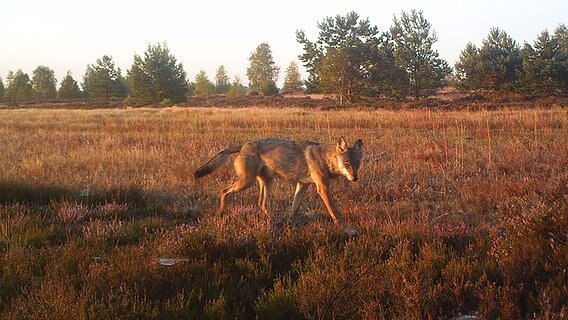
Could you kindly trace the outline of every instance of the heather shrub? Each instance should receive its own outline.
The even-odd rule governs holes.
[[[521,316],[526,317],[535,311],[553,315],[565,312],[565,307],[568,301],[564,293],[568,287],[568,278],[564,267],[568,265],[568,202],[554,200],[547,203],[544,199],[530,206],[523,207],[520,213],[512,214],[504,217],[501,226],[502,230],[492,238],[491,252],[499,267],[504,287],[514,293],[516,306]]]
[[[69,110],[5,110],[0,113],[0,293],[0,319],[279,319],[449,319],[466,314],[488,319],[562,319],[567,317],[568,197],[567,111],[560,108],[517,110],[516,100],[459,102],[476,109],[488,104],[509,104],[512,109],[495,111],[386,110],[310,110],[327,101],[307,98],[249,96],[231,100],[239,106],[258,105],[253,109],[189,108]],[[331,192],[348,226],[359,229],[358,237],[349,237],[341,228],[334,226],[313,186],[308,191],[297,215],[286,223],[294,186],[284,182],[274,184],[271,222],[267,220],[257,206],[257,187],[232,196],[224,214],[216,214],[219,193],[234,177],[230,164],[202,180],[192,179],[193,170],[224,147],[268,135],[333,143],[339,135],[351,141],[362,137],[365,144],[361,180],[355,184],[337,178]],[[300,102],[309,109],[287,108],[265,110],[269,105],[285,106]],[[199,103],[230,103],[216,96]]]
[[[75,318],[81,313],[79,309],[80,305],[76,301],[79,292],[74,288],[64,281],[44,280],[37,287],[26,290],[28,294],[24,295],[19,295],[11,304],[7,311],[4,315],[6,319],[29,319],[33,320],[48,319],[60,320]]]
[[[297,319],[304,319],[298,307],[298,297],[293,287],[291,278],[288,275],[288,277],[276,279],[272,289],[261,292],[255,304],[255,312],[257,319],[272,319],[276,320]]]

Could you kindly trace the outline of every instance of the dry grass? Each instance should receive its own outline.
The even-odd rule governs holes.
[[[474,314],[489,318],[560,318],[568,316],[568,195],[568,111],[562,108],[525,110],[433,112],[429,111],[319,111],[299,109],[164,109],[94,110],[0,110],[0,317],[37,319],[50,318],[283,318],[329,319],[334,318],[448,318],[461,314]],[[233,179],[230,166],[199,182],[191,178],[194,169],[228,144],[268,136],[332,142],[341,135],[351,142],[363,138],[365,156],[358,184],[341,180],[334,183],[333,193],[347,222],[361,230],[361,236],[351,240],[333,226],[314,190],[309,191],[301,210],[306,214],[291,228],[268,224],[255,206],[256,188],[237,195],[224,216],[214,214],[219,190]],[[283,216],[290,206],[294,186],[279,182],[274,190],[274,213]],[[180,258],[174,266],[160,266],[159,258]]]

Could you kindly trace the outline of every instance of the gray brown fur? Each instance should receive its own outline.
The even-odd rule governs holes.
[[[194,172],[194,178],[200,178],[206,176],[227,163],[231,155],[240,151],[243,146],[232,146],[221,151],[214,157],[212,158]]]
[[[281,178],[297,184],[292,206],[291,215],[296,214],[307,188],[311,184],[315,184],[316,188],[335,224],[344,223],[332,199],[329,188],[331,179],[344,176],[353,182],[358,181],[358,171],[362,157],[362,140],[358,140],[353,147],[348,147],[344,139],[339,139],[336,145],[328,145],[307,141],[296,141],[274,138],[266,138],[247,142],[241,146],[234,146],[223,150],[194,172],[194,176],[199,179],[211,173],[228,162],[232,154],[237,153],[234,164],[237,180],[230,186],[222,190],[221,194],[219,212],[223,211],[228,195],[242,191],[252,186],[256,181],[259,185],[259,195],[258,204],[267,217],[270,218],[269,206],[272,183],[275,178]]]

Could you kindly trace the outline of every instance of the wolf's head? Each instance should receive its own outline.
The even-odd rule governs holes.
[[[350,181],[355,183],[358,179],[358,172],[360,165],[362,157],[362,151],[363,143],[361,139],[357,140],[353,147],[348,147],[344,138],[342,136],[338,141],[336,147],[337,154],[336,155],[337,162],[337,166],[342,175],[346,177]]]

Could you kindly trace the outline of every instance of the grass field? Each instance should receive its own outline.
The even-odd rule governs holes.
[[[568,318],[568,110],[560,108],[523,110],[434,112],[428,111],[322,111],[295,109],[250,109],[171,108],[163,109],[93,110],[0,110],[0,319],[446,319],[465,314],[504,319],[528,318],[551,319]],[[191,176],[197,167],[229,144],[270,136],[334,143],[342,135],[351,144],[360,137],[364,142],[364,159],[357,184],[341,179],[334,182],[332,192],[347,223],[361,231],[353,240],[333,224],[312,186],[301,209],[302,216],[290,226],[267,222],[256,204],[257,188],[252,188],[235,196],[222,216],[215,214],[220,189],[233,181],[231,165],[196,182]],[[277,181],[273,196],[273,213],[283,218],[291,204],[294,185]]]

